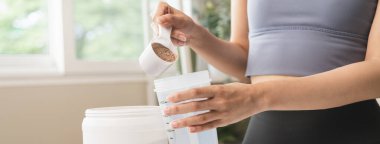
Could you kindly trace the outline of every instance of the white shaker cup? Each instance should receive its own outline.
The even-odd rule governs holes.
[[[158,26],[158,30],[159,32],[158,36],[151,41],[140,56],[139,59],[140,66],[142,67],[143,71],[149,75],[156,77],[160,75],[162,73],[168,68],[176,61],[178,57],[178,53],[176,48],[173,44],[170,37],[172,28],[167,28],[160,26]]]
[[[190,73],[178,76],[168,77],[160,79],[155,80],[154,83],[155,89],[161,110],[169,106],[176,105],[176,103],[171,103],[166,100],[167,97],[174,93],[193,88],[209,86],[211,81],[208,71],[202,71],[200,72]],[[187,128],[173,129],[171,128],[170,123],[174,120],[180,119],[196,115],[201,114],[208,111],[200,111],[198,112],[194,112],[186,114],[176,115],[163,118],[167,129],[167,134],[169,138],[169,144],[218,144],[217,132],[215,128],[210,130],[205,131],[198,133],[190,133]],[[203,99],[194,99],[186,102],[194,101],[205,100]]]

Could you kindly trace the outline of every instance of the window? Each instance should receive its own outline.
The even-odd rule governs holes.
[[[86,73],[141,73],[137,60],[138,57],[150,37],[149,25],[151,9],[150,3],[155,3],[159,0],[95,0],[91,1],[81,0],[2,0],[0,3],[0,77],[7,77],[14,74],[25,74],[38,73],[42,74],[49,73],[67,74]]]
[[[47,36],[48,32],[47,19],[47,2],[44,0],[2,0],[0,3],[0,54],[4,55],[27,54],[44,54],[48,53],[47,44]]]
[[[151,10],[149,4],[159,0],[94,0],[90,2],[85,0],[68,0],[62,1],[63,13],[63,22],[68,22],[63,25],[65,51],[64,69],[67,74],[99,73],[142,74],[142,70],[138,64],[138,56],[148,42],[149,36],[151,32],[149,27]]]
[[[150,28],[151,16],[159,0],[94,0],[90,1],[86,0],[2,0],[0,3],[0,77],[9,77],[10,75],[23,76],[31,74],[44,75],[47,73],[55,75],[90,74],[106,74],[110,73],[129,74],[136,74],[141,75],[142,71],[138,64],[138,57],[148,43],[152,35]],[[181,3],[177,0],[167,0],[172,6],[179,7]]]
[[[48,14],[48,0],[2,0],[0,3],[0,77],[7,77],[11,74],[27,73],[30,74],[44,72],[53,72],[54,63],[52,60],[48,37],[49,33]]]
[[[94,0],[90,2],[87,0],[75,0],[75,25],[76,47],[76,54],[77,58],[84,60],[107,61],[128,60],[137,58],[143,49],[144,45],[143,11],[142,6],[142,0]]]

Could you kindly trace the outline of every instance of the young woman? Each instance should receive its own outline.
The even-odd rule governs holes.
[[[324,143],[345,144],[380,144],[380,108],[375,99],[380,96],[380,11],[376,12],[376,8],[379,7],[378,0],[232,0],[232,32],[230,41],[224,41],[217,38],[186,15],[164,3],[160,3],[154,18],[156,23],[166,27],[173,27],[172,40],[177,45],[188,45],[211,64],[221,70],[244,81],[250,80],[251,84],[237,83],[192,89],[175,94],[167,99],[173,103],[195,98],[208,98],[208,100],[178,105],[165,109],[166,116],[204,110],[212,110],[207,113],[172,122],[173,128],[189,127],[191,132],[198,132],[217,127],[225,126],[252,116],[250,124],[243,144],[308,144],[313,143],[320,144]]]

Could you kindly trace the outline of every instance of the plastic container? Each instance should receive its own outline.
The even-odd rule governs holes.
[[[173,44],[170,37],[172,28],[167,28],[160,26],[158,28],[159,33],[157,37],[152,40],[144,50],[142,54],[141,54],[139,58],[139,62],[141,67],[145,73],[154,77],[158,76],[171,66],[178,58],[178,53],[176,48]]]
[[[208,71],[204,71],[200,72],[193,73],[160,79],[154,81],[155,89],[158,99],[161,110],[168,106],[175,105],[166,101],[166,97],[177,92],[189,89],[198,87],[209,86],[211,80]],[[167,129],[167,136],[168,134],[170,144],[218,144],[217,134],[216,129],[213,129],[206,131],[198,133],[190,133],[187,128],[171,129],[170,124],[173,120],[180,119],[187,117],[196,115],[201,113],[208,112],[206,111],[197,112],[167,117],[164,117],[164,121]],[[203,99],[194,99],[193,101],[205,100]]]
[[[165,131],[166,130],[163,119],[158,106],[133,106],[131,107],[116,107],[102,108],[90,109],[86,110],[86,116],[83,121],[82,125],[83,137],[83,144],[168,144],[168,138]]]

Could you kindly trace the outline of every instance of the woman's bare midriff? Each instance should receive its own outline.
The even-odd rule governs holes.
[[[251,77],[251,83],[254,84],[255,84],[267,81],[279,80],[283,79],[287,79],[294,78],[294,76],[289,76],[273,75],[264,75],[260,76],[255,76]]]

